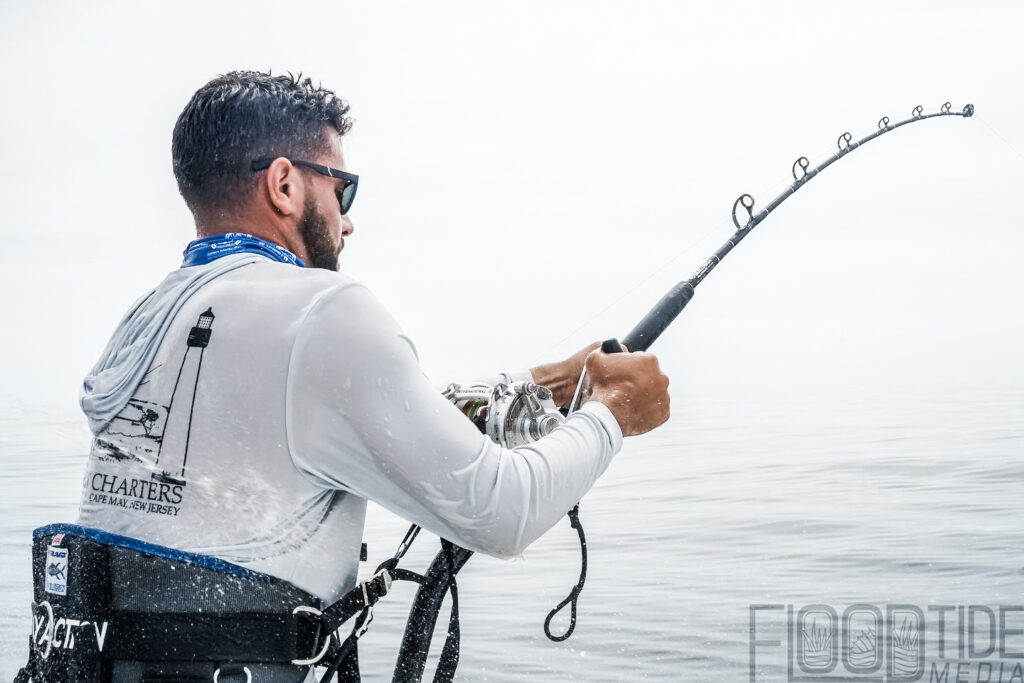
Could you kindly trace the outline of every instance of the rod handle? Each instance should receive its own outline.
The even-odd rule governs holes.
[[[646,315],[623,340],[623,344],[631,351],[646,351],[674,320],[688,303],[694,295],[694,285],[689,281],[684,281],[679,283],[666,294],[662,298]]]

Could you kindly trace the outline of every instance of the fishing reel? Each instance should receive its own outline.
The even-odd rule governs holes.
[[[507,448],[514,448],[534,442],[549,434],[564,421],[564,417],[555,404],[550,390],[531,381],[513,381],[505,374],[502,381],[493,386],[478,382],[467,384],[452,383],[446,388],[443,395],[471,420],[481,432],[497,443]]]

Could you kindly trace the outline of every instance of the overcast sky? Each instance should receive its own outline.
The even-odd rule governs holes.
[[[761,206],[786,185],[791,163],[802,154],[816,164],[832,153],[839,133],[868,134],[882,115],[901,120],[916,106],[975,103],[978,117],[933,119],[886,135],[833,166],[774,213],[710,276],[676,326],[655,347],[680,394],[902,387],[942,390],[1019,387],[1024,379],[1024,227],[1019,204],[1024,193],[1024,96],[1021,88],[1020,3],[909,2],[801,3],[568,2],[236,3],[22,2],[0,1],[0,200],[2,207],[0,382],[5,399],[74,411],[77,387],[127,306],[178,264],[193,227],[172,179],[169,150],[172,124],[192,92],[214,75],[241,68],[303,71],[350,100],[356,124],[346,142],[347,163],[362,179],[342,268],[368,284],[416,341],[426,371],[439,382],[552,360],[594,339],[624,335],[665,289],[691,273],[731,233],[729,211],[736,196],[749,191]]]

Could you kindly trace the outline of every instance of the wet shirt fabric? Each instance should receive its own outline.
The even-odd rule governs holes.
[[[95,434],[83,484],[79,523],[153,543],[213,556],[285,579],[327,600],[334,600],[355,584],[367,500],[372,500],[402,517],[469,549],[500,557],[513,557],[555,524],[592,486],[622,445],[622,433],[608,408],[591,401],[546,438],[510,451],[488,440],[422,374],[412,342],[366,287],[344,275],[320,269],[304,269],[245,253],[187,268],[192,284],[184,287],[175,273],[131,309],[104,355],[109,366],[98,377],[115,374],[125,395],[121,400],[90,401],[88,382],[82,402]],[[106,410],[123,403],[116,415],[89,413],[99,404]],[[147,365],[140,374],[129,367],[142,358]]]

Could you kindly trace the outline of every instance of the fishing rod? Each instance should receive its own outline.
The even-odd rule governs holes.
[[[825,169],[841,158],[870,141],[901,126],[931,118],[943,116],[961,116],[967,118],[974,114],[974,105],[968,104],[959,112],[951,112],[951,102],[945,102],[937,113],[924,114],[922,105],[915,107],[910,118],[894,123],[886,116],[879,120],[877,130],[854,143],[850,132],[844,132],[837,140],[838,151],[819,165],[811,169],[808,159],[802,155],[794,162],[791,169],[794,181],[758,213],[754,213],[755,202],[751,195],[743,194],[733,203],[732,218],[736,231],[714,254],[707,259],[689,279],[680,282],[671,289],[621,341],[631,351],[646,351],[667,328],[693,297],[696,288],[730,251],[773,211],[787,199]],[[741,206],[749,217],[741,226],[737,213]]]
[[[732,205],[732,218],[736,232],[688,278],[674,285],[622,340],[608,339],[601,346],[606,353],[623,351],[623,345],[631,352],[646,351],[679,315],[692,298],[696,288],[736,245],[782,203],[832,164],[873,139],[907,124],[942,116],[973,117],[974,106],[967,103],[960,112],[953,112],[951,102],[945,102],[937,112],[925,114],[922,106],[915,107],[909,118],[893,123],[886,115],[878,121],[877,130],[855,142],[850,132],[844,132],[837,140],[838,151],[812,169],[808,157],[801,156],[792,165],[793,182],[762,209],[755,214],[755,199],[749,194],[741,194]],[[458,613],[455,575],[472,555],[472,551],[447,543],[431,564],[413,602],[397,661],[393,680],[397,683],[413,683],[421,680],[438,614],[446,593],[453,593],[452,616],[449,623],[449,635],[434,681],[451,680],[458,662]],[[576,623],[576,603],[586,578],[586,540],[579,522],[577,505],[570,513],[570,519],[580,538],[582,555],[580,578],[568,597],[549,613],[544,625],[547,636],[554,641],[564,640],[571,635]],[[566,604],[571,604],[570,624],[565,632],[555,637],[550,630],[550,621]],[[569,408],[572,413],[582,396],[586,373],[584,368]],[[537,426],[549,413],[530,415],[526,407],[527,424]],[[508,386],[494,392],[494,398],[508,394]],[[527,387],[523,391],[536,397],[536,387]],[[741,208],[748,215],[742,225],[739,213]],[[486,433],[497,441],[495,433],[489,429]],[[533,431],[540,436],[551,429]],[[454,648],[449,645],[453,635],[456,640]],[[474,418],[479,406],[472,406]],[[537,402],[524,401],[523,405],[533,405]]]

